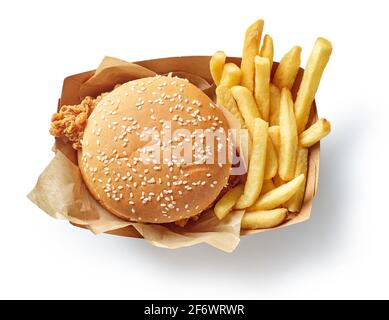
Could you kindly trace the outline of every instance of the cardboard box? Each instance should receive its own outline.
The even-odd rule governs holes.
[[[65,105],[78,104],[86,95],[96,96],[101,93],[112,90],[114,85],[120,83],[124,83],[135,78],[131,75],[135,73],[145,76],[149,76],[155,74],[167,74],[171,72],[178,76],[183,75],[203,90],[209,97],[215,101],[215,88],[209,70],[209,56],[185,56],[183,57],[174,57],[140,61],[136,62],[130,66],[127,62],[112,58],[106,58],[97,70],[88,71],[78,74],[70,76],[64,79],[61,97],[59,101],[58,107]],[[300,213],[292,215],[290,219],[277,228],[281,228],[308,220],[310,217],[313,202],[317,189],[319,172],[320,144],[318,143],[309,149],[309,160],[306,189],[303,206]],[[111,229],[103,232],[120,236],[142,238],[142,235],[131,225]],[[77,164],[76,152],[64,144],[60,139],[56,139],[56,148],[61,150],[62,153],[75,164]],[[248,235],[273,230],[271,229],[265,229],[261,230],[241,230],[240,235]],[[35,203],[48,213],[49,210],[33,195],[35,188],[29,197]],[[292,92],[295,96],[301,80],[303,71],[301,68]],[[310,123],[318,119],[316,106],[314,101],[312,108],[310,119]],[[93,82],[93,76],[99,74],[102,79],[106,77],[110,79],[105,83]],[[70,222],[75,226],[87,228],[88,226],[74,219]],[[233,62],[240,66],[240,58],[233,57],[229,57],[226,62]],[[231,251],[235,248],[232,244],[230,248],[222,248],[207,241],[205,241],[225,251]],[[274,72],[278,64],[274,62],[272,71]],[[194,242],[190,244],[183,244],[182,246],[192,245],[200,242]],[[168,245],[164,247],[180,247],[179,244],[172,246]],[[135,67],[140,70],[127,70]],[[55,216],[52,211],[50,215]],[[149,242],[158,245],[152,241]]]

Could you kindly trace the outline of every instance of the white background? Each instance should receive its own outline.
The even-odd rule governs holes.
[[[0,5],[0,71],[1,105],[0,122],[1,150],[0,199],[0,298],[220,298],[224,299],[311,298],[388,298],[389,270],[388,151],[388,71],[388,23],[386,1],[203,1],[66,1],[2,1]],[[50,150],[53,140],[48,133],[50,115],[55,109],[64,76],[95,68],[105,54],[132,61],[179,55],[208,55],[221,48],[231,55],[240,55],[245,28],[258,18],[265,18],[265,31],[274,37],[276,61],[292,46],[298,44],[303,46],[303,65],[317,36],[324,36],[333,42],[334,50],[317,96],[320,115],[331,120],[334,132],[322,143],[319,191],[313,209],[313,217],[308,222],[277,231],[244,238],[234,253],[226,254],[205,245],[171,251],[152,247],[144,241],[103,235],[98,236],[50,218],[28,200],[26,195],[33,187],[38,176],[53,156]]]

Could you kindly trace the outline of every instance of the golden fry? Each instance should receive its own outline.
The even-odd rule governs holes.
[[[270,125],[273,126],[279,125],[279,119],[280,99],[280,95],[281,95],[280,91],[277,86],[273,85],[275,84],[270,84],[270,113],[269,117],[270,121]]]
[[[240,84],[241,79],[241,75],[242,73],[240,69],[236,64],[232,63],[225,63],[224,67],[219,85],[220,86],[225,86],[229,88]]]
[[[243,185],[238,185],[226,193],[216,204],[214,208],[214,212],[217,217],[221,220],[228,214],[232,211],[232,209],[243,193],[244,189]]]
[[[223,51],[218,51],[211,57],[210,62],[210,71],[215,84],[219,85],[222,75],[224,66],[225,65],[226,55]]]
[[[244,120],[233,96],[230,89],[228,87],[221,85],[216,88],[217,104],[220,106],[225,108],[231,113],[239,120],[242,127],[246,124]]]
[[[243,157],[246,169],[248,165],[251,155],[252,149],[252,140],[248,130],[244,130],[247,128],[243,128],[243,130],[239,130],[239,139],[237,143],[237,149],[238,151],[240,156]]]
[[[243,48],[242,58],[241,63],[242,77],[241,84],[252,92],[253,92],[254,88],[254,59],[258,52],[264,24],[264,20],[259,20],[254,23],[246,30]]]
[[[277,226],[284,222],[287,216],[287,209],[280,208],[278,209],[264,211],[260,211],[246,212],[242,218],[241,227],[243,229],[261,229],[272,228]]]
[[[274,51],[273,40],[271,36],[267,34],[264,37],[262,45],[259,54],[261,57],[268,58],[268,59],[270,63],[270,70],[271,70],[273,62],[274,55]]]
[[[301,61],[301,47],[295,45],[289,52],[284,55],[279,64],[273,78],[273,82],[280,90],[286,87],[291,90],[295,81],[296,77],[298,73]]]
[[[274,146],[270,137],[268,137],[267,147],[266,158],[266,162],[264,179],[269,180],[273,178],[277,173],[278,169],[278,159],[276,151]]]
[[[252,206],[247,209],[249,211],[264,210],[268,210],[276,208],[283,204],[291,198],[298,191],[300,187],[303,183],[305,179],[305,174],[301,174],[289,182],[288,182],[272,190],[265,194],[260,196],[258,200]]]
[[[332,52],[332,46],[330,42],[323,38],[319,38],[316,42],[307,63],[302,80],[297,95],[295,103],[295,109],[298,133],[304,132],[308,120],[312,104],[325,68]]]
[[[314,124],[306,130],[299,135],[299,142],[301,146],[309,148],[315,144],[330,133],[331,129],[331,126],[329,121],[325,119],[320,119]]]
[[[255,73],[254,94],[256,103],[262,117],[265,121],[269,121],[270,97],[270,74],[271,70],[270,67],[270,63],[268,59],[256,55],[254,62],[255,66]]]
[[[272,126],[268,128],[269,135],[275,148],[277,154],[279,157],[280,143],[280,127],[278,126]]]
[[[292,96],[290,92],[287,88],[283,88],[281,93],[280,112],[280,140],[279,163],[279,175],[283,181],[288,181],[293,179],[295,170],[296,160],[297,155],[298,141],[296,123],[294,112]]]
[[[260,194],[264,178],[266,159],[266,155],[268,136],[268,124],[263,120],[257,117],[254,121],[253,140],[253,144],[249,164],[246,183],[244,188],[244,192],[238,201],[236,205],[236,209],[243,209],[248,207],[252,205],[256,200]]]
[[[306,184],[308,168],[308,149],[301,147],[299,147],[295,172],[296,177],[300,175],[300,174],[304,174],[304,180],[303,182],[291,199],[286,202],[286,206],[290,212],[300,212],[305,193]]]
[[[251,92],[246,88],[242,86],[235,86],[231,88],[231,92],[233,96],[236,101],[241,114],[244,120],[251,135],[253,136],[254,126],[254,120],[261,117],[259,112],[254,98]]]

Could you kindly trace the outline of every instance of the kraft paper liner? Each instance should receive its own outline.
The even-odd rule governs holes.
[[[153,245],[166,248],[176,248],[188,246],[204,242],[224,251],[229,252],[233,251],[239,243],[239,234],[244,235],[272,230],[240,230],[240,224],[244,211],[236,211],[220,222],[211,211],[202,214],[199,220],[182,228],[178,227],[173,224],[161,225],[134,223],[117,218],[99,205],[89,193],[83,182],[77,163],[76,153],[69,144],[57,138],[54,149],[55,157],[39,178],[36,186],[28,196],[34,203],[51,216],[58,219],[65,219],[74,225],[89,229],[96,234],[105,233],[138,238],[142,237]],[[177,76],[186,77],[200,88],[215,101],[214,87],[209,70],[209,56],[189,56],[157,59],[137,62],[133,64],[114,58],[105,58],[98,69],[71,76],[65,79],[59,106],[66,104],[77,104],[87,95],[96,96],[102,92],[111,90],[116,84],[147,76],[172,73]],[[278,228],[309,220],[314,196],[316,192],[318,176],[320,148],[318,143],[310,151],[307,185],[303,207],[300,213],[294,216]],[[311,121],[317,118],[316,105],[312,107]],[[240,58],[228,58],[227,61],[240,64]],[[297,88],[301,80],[302,70],[300,72],[295,88]],[[230,114],[226,113],[228,120],[232,120]]]

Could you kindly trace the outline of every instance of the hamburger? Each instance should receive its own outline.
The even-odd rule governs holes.
[[[72,137],[80,137],[79,141],[71,141],[78,150],[78,162],[83,179],[92,196],[106,209],[114,215],[127,220],[148,223],[168,223],[182,221],[196,216],[208,209],[225,189],[229,181],[231,165],[228,161],[220,162],[217,156],[226,151],[226,143],[229,139],[228,135],[229,125],[222,112],[205,93],[185,79],[167,76],[158,76],[131,81],[123,84],[109,93],[88,101],[79,110],[77,115],[72,109],[73,120],[69,126],[69,117],[55,115],[51,130],[57,136],[73,130],[78,126],[78,133],[71,132]],[[60,122],[62,130],[55,132]],[[213,139],[209,144],[208,134]],[[69,107],[64,110],[69,112]]]

